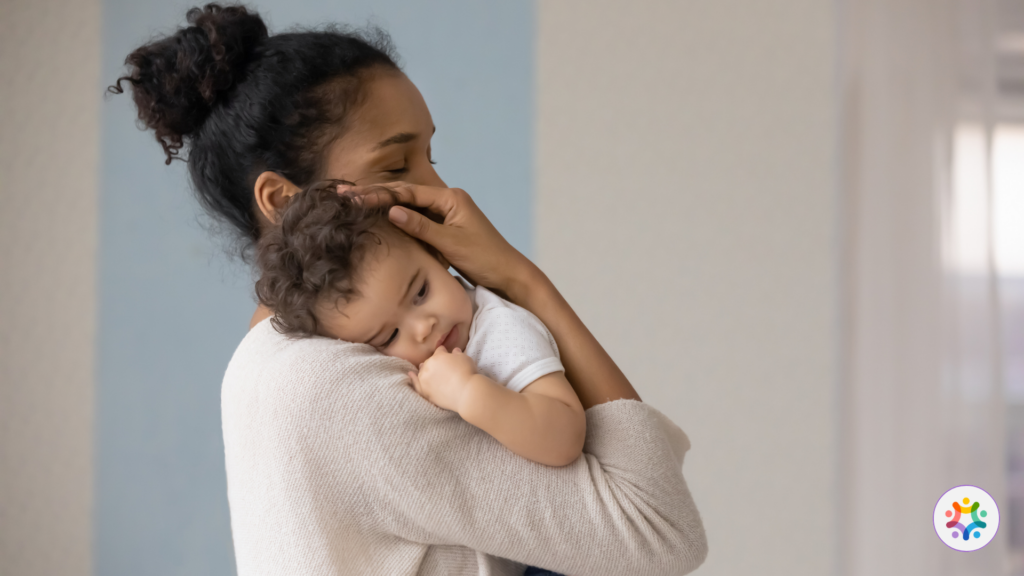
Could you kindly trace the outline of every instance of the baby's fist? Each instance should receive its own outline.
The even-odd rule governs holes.
[[[474,360],[456,347],[450,354],[444,347],[439,346],[431,357],[419,365],[419,375],[410,374],[414,388],[420,395],[439,407],[457,412],[463,395],[471,379],[477,372]]]

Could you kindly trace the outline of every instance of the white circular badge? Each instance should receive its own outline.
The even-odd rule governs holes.
[[[999,511],[994,499],[985,491],[975,486],[966,485],[955,487],[943,494],[936,504],[933,515],[935,531],[942,542],[951,548],[964,552],[974,551],[984,547],[994,538],[999,525]]]

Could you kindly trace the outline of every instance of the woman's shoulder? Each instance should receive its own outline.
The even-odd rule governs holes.
[[[413,366],[404,360],[383,355],[371,346],[323,337],[293,338],[280,333],[275,329],[268,318],[256,324],[239,343],[225,371],[222,392],[225,396],[238,388],[240,392],[251,393],[257,390],[263,394],[286,390],[292,395],[320,387],[326,382],[358,381],[365,383],[387,381],[403,377]]]
[[[356,474],[358,461],[372,461],[391,452],[395,443],[400,445],[432,433],[432,428],[447,415],[418,396],[410,387],[407,373],[415,367],[403,359],[383,355],[371,346],[321,337],[309,338],[290,338],[277,332],[268,320],[257,324],[240,342],[225,372],[221,390],[221,412],[225,452],[232,470],[239,470],[239,463],[261,461],[283,462],[300,456],[307,466],[330,468],[341,457]]]

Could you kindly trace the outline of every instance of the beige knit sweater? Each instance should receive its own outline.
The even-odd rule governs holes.
[[[693,571],[708,553],[704,529],[680,469],[690,442],[680,429],[650,405],[624,399],[587,409],[587,435],[583,456],[571,465],[555,469],[521,458],[454,413],[433,406],[406,385],[411,363],[382,355],[370,346],[323,338],[288,340],[264,320],[251,330],[238,347],[227,368],[222,387],[222,414],[232,531],[239,575],[522,575],[526,563],[577,576],[678,575]]]

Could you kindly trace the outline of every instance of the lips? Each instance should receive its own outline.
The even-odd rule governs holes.
[[[453,350],[456,344],[458,336],[458,326],[454,325],[447,335],[439,341],[435,347],[435,351],[437,346],[444,346],[446,350],[450,352]]]

